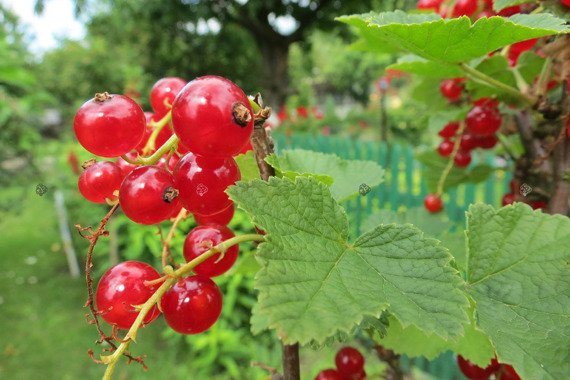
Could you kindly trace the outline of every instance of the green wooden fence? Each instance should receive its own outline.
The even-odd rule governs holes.
[[[343,158],[349,159],[370,160],[378,163],[386,170],[385,181],[365,196],[359,196],[343,204],[351,221],[353,238],[361,233],[361,226],[368,216],[379,209],[397,210],[414,207],[423,207],[423,199],[428,192],[426,184],[421,172],[421,164],[415,158],[415,151],[412,146],[394,144],[390,146],[383,143],[357,141],[339,137],[329,137],[298,134],[288,138],[281,134],[274,134],[277,151],[287,149],[307,149],[327,153],[334,153]],[[474,184],[465,184],[456,189],[450,190],[444,197],[444,209],[450,219],[463,225],[467,208],[472,203],[483,202],[499,207],[503,194],[507,192],[510,179],[509,173],[497,168],[485,182]],[[427,378],[442,380],[465,379],[457,367],[455,356],[452,352],[446,352],[431,362],[422,357],[410,359],[402,356],[402,366],[408,370],[412,367],[422,370]],[[474,163],[485,162],[495,167],[493,155],[485,154],[474,158]]]

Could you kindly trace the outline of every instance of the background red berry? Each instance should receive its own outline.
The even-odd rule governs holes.
[[[117,198],[113,193],[120,188],[123,177],[122,171],[118,166],[111,162],[105,161],[101,161],[89,166],[80,176],[78,180],[78,188],[81,194],[88,200],[95,203],[106,203],[106,198],[112,201]]]
[[[462,81],[463,83],[464,79],[462,78],[454,78],[452,79],[447,79],[442,81],[440,86],[440,90],[443,96],[447,98],[450,102],[454,102],[458,100],[461,96],[463,89]]]
[[[209,215],[203,215],[196,213],[194,215],[195,220],[198,225],[214,224],[225,225],[229,224],[234,215],[235,207],[232,203],[232,205],[222,211],[215,214]]]
[[[349,376],[353,374],[358,373],[362,371],[364,366],[364,358],[360,352],[356,348],[348,346],[340,349],[337,353],[335,357],[335,361],[337,369],[343,376]]]
[[[460,355],[458,355],[457,360],[458,365],[461,371],[468,379],[473,380],[484,380],[488,379],[494,372],[495,367],[492,362],[487,368],[482,368],[472,363]]]
[[[159,80],[153,85],[150,96],[151,105],[155,113],[160,116],[165,115],[171,108],[167,107],[166,103],[172,105],[176,96],[186,84],[186,81],[177,77],[167,77]]]
[[[438,195],[434,194],[429,194],[425,197],[424,201],[424,205],[427,210],[431,213],[436,213],[440,211],[443,207],[443,204],[441,199]]]
[[[344,380],[344,377],[337,371],[333,369],[325,369],[318,373],[316,377],[315,376],[315,380]]]
[[[467,129],[469,133],[480,136],[483,135],[491,135],[498,131],[502,123],[502,119],[499,111],[496,107],[475,105],[469,112],[466,119]]]

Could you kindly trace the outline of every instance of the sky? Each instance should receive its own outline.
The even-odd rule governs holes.
[[[22,23],[26,25],[28,33],[31,39],[30,50],[36,54],[40,54],[48,50],[57,46],[59,38],[66,37],[74,39],[82,39],[85,34],[84,26],[75,18],[73,10],[74,6],[72,0],[45,0],[45,5],[44,12],[40,15],[34,14],[34,8],[35,0],[0,0],[1,2],[18,15]]]

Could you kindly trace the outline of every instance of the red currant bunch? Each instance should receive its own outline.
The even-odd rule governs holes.
[[[472,363],[460,355],[458,355],[457,360],[460,371],[470,380],[488,380],[493,375],[495,375],[495,379],[500,380],[521,380],[520,378],[512,366],[505,364],[499,363],[496,358],[492,358],[490,364],[484,368],[478,366]]]
[[[366,378],[366,373],[364,369],[364,363],[365,361],[363,355],[354,347],[347,346],[340,349],[335,356],[336,369],[329,368],[321,371],[314,380],[360,380]]]

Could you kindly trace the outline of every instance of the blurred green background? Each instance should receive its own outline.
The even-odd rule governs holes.
[[[34,49],[33,26],[23,22],[13,10],[17,0],[0,3],[0,379],[57,379],[100,378],[104,367],[92,362],[86,351],[91,348],[98,354],[96,330],[85,322],[85,279],[70,277],[53,196],[58,190],[63,194],[73,245],[82,268],[88,242],[78,236],[73,225],[96,226],[108,208],[88,203],[77,193],[74,155],[80,163],[92,157],[77,144],[73,135],[73,116],[78,107],[96,92],[124,93],[132,97],[149,111],[149,90],[160,77],[178,76],[188,80],[209,73],[231,78],[249,94],[260,92],[275,112],[269,122],[281,147],[302,147],[338,153],[348,158],[376,158],[361,155],[364,146],[400,146],[404,154],[387,157],[383,164],[392,166],[391,181],[381,191],[406,193],[406,197],[385,199],[391,210],[419,206],[426,190],[413,152],[434,142],[424,111],[435,102],[446,102],[438,95],[425,102],[438,89],[414,90],[410,78],[386,74],[383,69],[395,59],[355,49],[351,30],[333,21],[335,16],[378,10],[408,9],[415,7],[415,1],[404,0],[374,1],[206,1],[160,0],[138,1],[116,0],[47,0],[19,2],[40,16],[66,4],[72,7],[85,32],[79,41],[61,35],[54,46]],[[121,362],[116,371],[116,379],[261,379],[270,376],[267,371],[250,363],[259,362],[279,369],[281,352],[275,335],[269,332],[254,337],[249,330],[250,310],[254,303],[253,278],[257,266],[250,253],[252,246],[243,246],[238,263],[230,274],[217,279],[225,298],[222,317],[212,329],[198,336],[181,336],[170,331],[161,319],[144,329],[132,349],[134,355],[146,355],[147,374],[138,365]],[[94,274],[98,277],[116,260],[138,259],[159,266],[161,248],[156,226],[136,226],[120,214],[110,221],[111,239],[101,239],[96,248]],[[337,345],[320,349],[301,349],[303,377],[311,378],[322,369],[332,366]],[[345,205],[352,219],[363,225],[366,215],[384,207],[382,200],[363,205],[359,201]],[[383,368],[364,341],[351,341],[366,353],[369,378],[379,378]],[[180,259],[182,238],[194,223],[191,217],[181,225],[171,249]],[[254,228],[239,211],[230,225],[237,234]],[[507,178],[497,173],[489,201],[496,202]],[[462,206],[471,195],[461,193],[455,198]],[[473,199],[483,197],[487,188],[472,192]],[[39,184],[48,190],[41,196],[35,192]],[[388,88],[379,88],[381,77],[390,84]],[[414,378],[427,377],[416,371]]]

